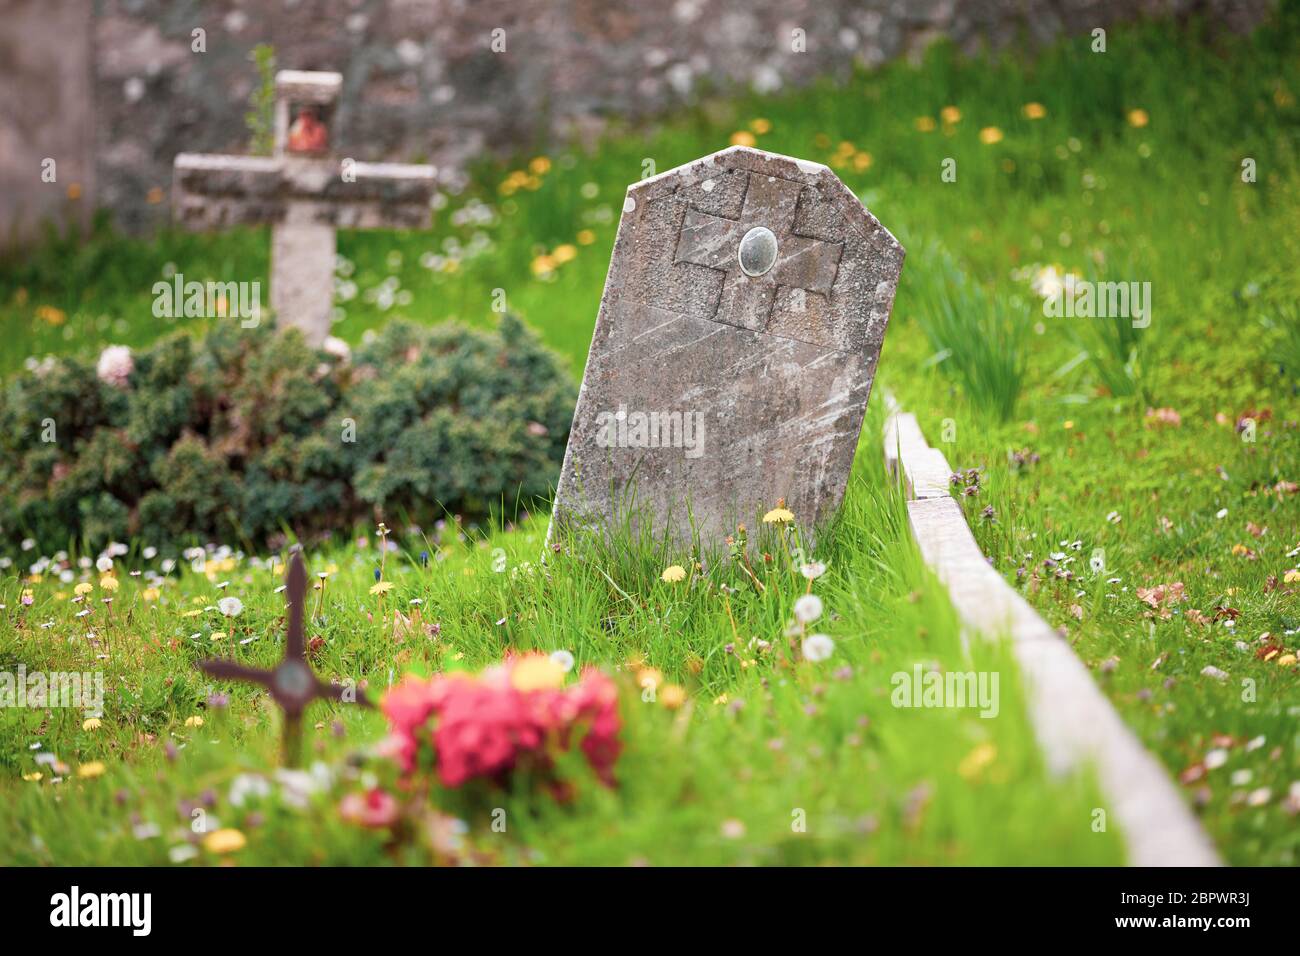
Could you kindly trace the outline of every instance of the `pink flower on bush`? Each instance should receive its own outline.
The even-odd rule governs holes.
[[[569,749],[577,736],[581,735],[580,748],[602,782],[613,784],[613,767],[621,750],[617,688],[599,671],[587,670],[578,684],[565,688],[563,669],[542,654],[512,658],[476,677],[459,672],[423,679],[409,677],[386,695],[381,705],[393,732],[385,749],[408,774],[417,767],[422,749],[431,750],[440,781],[451,788],[476,778],[497,779],[522,765],[549,769],[553,752]]]
[[[339,806],[340,816],[348,822],[370,828],[382,828],[390,826],[397,821],[400,814],[399,802],[391,795],[379,788],[374,788],[363,794],[352,793],[345,796]]]
[[[109,385],[120,388],[127,387],[130,375],[135,367],[129,347],[117,345],[110,345],[103,350],[97,362],[97,375],[100,380]]]

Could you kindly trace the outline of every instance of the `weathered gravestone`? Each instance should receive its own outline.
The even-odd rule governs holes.
[[[300,327],[309,342],[319,345],[329,333],[333,291],[337,229],[428,228],[436,170],[430,165],[378,164],[330,159],[329,121],[341,87],[340,73],[283,71],[276,75],[275,154],[271,157],[214,155],[181,153],[174,160],[173,209],[177,221],[191,229],[209,229],[238,224],[272,223],[271,303],[281,323]]]
[[[751,522],[782,498],[803,527],[812,526],[834,513],[843,497],[905,251],[829,169],[818,164],[737,146],[635,184],[627,194],[557,492],[555,520],[598,528],[629,519],[684,542],[695,528],[705,543],[720,544],[739,522]]]

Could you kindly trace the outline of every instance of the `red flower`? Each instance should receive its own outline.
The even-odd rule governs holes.
[[[379,788],[374,788],[363,794],[347,794],[340,803],[339,811],[342,818],[349,822],[370,828],[382,828],[390,826],[398,819],[400,812],[398,801],[392,796]]]
[[[602,782],[613,784],[613,767],[621,750],[617,688],[599,671],[588,670],[576,686],[561,688],[562,673],[552,682],[540,654],[511,658],[475,677],[460,673],[424,679],[408,678],[387,694],[381,706],[393,729],[387,752],[408,774],[417,766],[420,749],[431,745],[440,781],[451,788],[476,778],[497,779],[524,763],[550,768],[553,749],[568,749],[575,733],[582,733],[581,749]]]

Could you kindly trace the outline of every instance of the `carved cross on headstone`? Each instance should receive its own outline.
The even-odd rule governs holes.
[[[782,499],[806,529],[832,516],[844,494],[903,259],[903,248],[826,166],[744,147],[734,147],[629,186],[556,495],[555,521],[593,528],[649,525],[656,536],[666,532],[680,544],[698,534],[705,544],[721,546],[739,522],[752,522]]]
[[[180,153],[174,160],[173,213],[181,224],[196,231],[238,224],[272,224],[271,303],[280,323],[300,328],[309,342],[317,346],[328,336],[333,298],[336,229],[428,228],[436,173],[433,166],[359,162],[327,158],[334,139],[328,125],[343,82],[340,73],[283,71],[276,75],[275,154],[271,157],[217,155]]]
[[[792,230],[803,184],[771,176],[748,174],[740,219],[729,219],[688,206],[677,246],[676,261],[698,264],[726,274],[715,316],[721,322],[764,332],[780,285],[828,295],[833,285],[843,250],[843,243],[828,243],[812,236],[800,236]]]
[[[308,705],[315,699],[343,700],[355,693],[355,703],[371,706],[362,689],[321,682],[307,663],[303,623],[306,589],[306,569],[300,552],[294,551],[286,575],[288,602],[288,626],[283,660],[272,670],[255,669],[231,660],[212,659],[199,662],[198,667],[210,675],[219,679],[248,681],[264,686],[284,713],[283,736],[283,758],[286,766],[296,766],[300,754],[302,716]]]

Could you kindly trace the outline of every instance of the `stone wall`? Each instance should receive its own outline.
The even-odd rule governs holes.
[[[342,153],[356,158],[434,162],[450,178],[475,153],[598,133],[608,118],[657,114],[711,91],[750,87],[765,92],[916,52],[940,35],[966,47],[1042,41],[1139,16],[1205,14],[1236,30],[1249,27],[1273,6],[1272,0],[628,0],[0,0],[0,52],[6,89],[0,113],[0,235],[16,223],[25,228],[39,215],[68,215],[67,186],[75,184],[80,209],[106,205],[130,229],[143,229],[166,218],[172,156],[179,151],[244,151],[248,138],[243,118],[257,75],[247,55],[258,42],[274,44],[280,67],[342,71],[345,89],[333,126]],[[40,183],[39,161],[59,157],[59,185]],[[195,51],[195,30],[203,30],[204,52]],[[795,52],[795,31],[802,31],[804,50]]]

